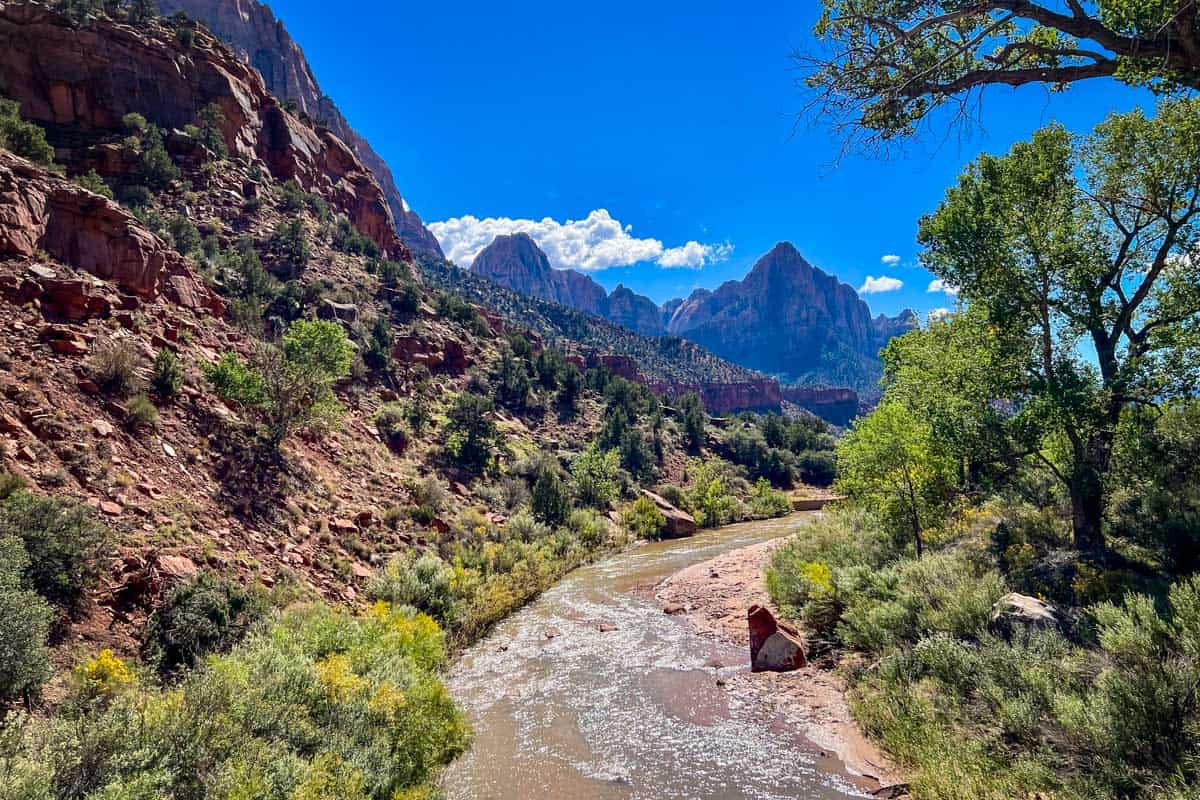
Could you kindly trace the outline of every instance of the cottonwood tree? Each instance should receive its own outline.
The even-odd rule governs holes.
[[[1105,551],[1104,515],[1117,430],[1126,408],[1152,407],[1173,396],[1189,396],[1196,392],[1197,332],[1200,327],[1200,270],[1197,217],[1200,212],[1200,100],[1162,102],[1154,119],[1139,111],[1112,115],[1090,135],[1079,138],[1056,126],[1045,128],[1001,157],[984,155],[969,166],[935,212],[921,221],[919,236],[924,266],[961,291],[959,296],[1019,358],[1008,398],[1015,412],[1040,428],[1041,446],[1035,454],[1061,482],[1070,498],[1075,546],[1084,553],[1098,555]]]
[[[1102,77],[1164,91],[1200,88],[1200,5],[1182,0],[1070,0],[1052,3],[1012,0],[823,0],[823,11],[814,29],[821,50],[795,56],[814,95],[809,110],[829,119],[850,144],[874,146],[911,134],[933,110],[948,106],[960,123],[973,119],[982,89],[994,85],[1020,86],[1033,83],[1059,89],[1081,80]]]

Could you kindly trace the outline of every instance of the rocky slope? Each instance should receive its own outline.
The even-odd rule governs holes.
[[[527,233],[498,236],[478,254],[470,267],[471,271],[513,290],[540,299],[558,303],[606,319],[640,334],[652,336],[666,333],[660,310],[650,299],[634,293],[624,286],[618,286],[611,295],[595,280],[579,272],[552,268],[546,256]]]
[[[323,195],[386,254],[399,255],[405,252],[381,187],[345,143],[329,130],[310,127],[283,109],[278,100],[266,90],[261,77],[216,40],[202,33],[181,53],[168,26],[159,25],[138,29],[102,18],[85,27],[77,27],[60,14],[36,3],[0,3],[0,92],[19,103],[22,116],[46,127],[49,139],[74,172],[93,167],[105,178],[129,179],[133,166],[119,136],[124,115],[135,112],[170,133],[168,146],[202,160],[203,146],[181,129],[198,122],[201,109],[213,105],[221,111],[220,134],[231,156],[254,164],[277,180],[295,180],[304,190]]]
[[[497,509],[480,495],[489,487],[446,466],[437,422],[409,435],[403,449],[383,440],[373,419],[385,402],[415,403],[442,420],[454,399],[467,390],[470,368],[487,372],[503,336],[525,330],[464,304],[456,316],[435,311],[439,295],[417,283],[406,285],[413,304],[395,311],[395,283],[371,271],[372,259],[339,248],[329,222],[345,214],[389,256],[396,272],[416,271],[407,248],[397,239],[379,185],[340,139],[281,109],[255,72],[209,34],[157,20],[136,27],[102,17],[80,26],[39,3],[4,3],[0,5],[0,87],[59,144],[55,166],[38,165],[0,148],[0,473],[14,473],[37,492],[89,504],[115,534],[98,585],[65,629],[64,663],[105,646],[134,657],[149,613],[173,585],[207,569],[267,588],[286,581],[304,596],[355,603],[370,576],[390,557],[430,543],[470,508]],[[255,461],[244,409],[220,399],[201,372],[228,352],[250,357],[276,323],[266,319],[268,300],[291,319],[335,318],[360,353],[366,352],[378,316],[390,321],[389,372],[360,368],[335,388],[342,407],[328,430],[292,434],[271,469]],[[600,427],[600,401],[585,389],[574,418],[493,415],[492,419],[513,452],[580,452]],[[122,128],[121,116],[132,111],[164,127],[165,155],[180,173],[133,208],[124,207],[62,175],[97,169],[110,189],[141,181],[143,144]],[[255,279],[267,296],[248,302],[239,271],[252,251],[269,270],[276,261],[277,230],[296,221],[309,253],[298,277],[285,284],[265,274]],[[222,108],[228,157],[220,159],[185,129],[209,103]],[[173,353],[183,375],[177,396],[164,402],[148,390],[155,359]],[[99,365],[118,351],[128,391],[107,388]],[[294,178],[310,192],[300,208],[289,204],[284,182]],[[439,488],[434,501],[421,487],[431,481]],[[429,506],[418,522],[411,508]]]
[[[789,382],[870,385],[878,378],[877,353],[890,337],[907,329],[915,319],[910,312],[894,320],[884,317],[873,320],[866,305],[852,288],[809,264],[791,244],[784,242],[761,258],[742,281],[728,281],[714,291],[698,290],[676,307],[666,327],[673,334],[688,338],[727,359],[772,374],[779,375]]]
[[[368,142],[349,123],[331,98],[322,91],[301,49],[268,6],[255,0],[158,0],[164,14],[183,12],[206,25],[260,73],[268,90],[279,98],[294,101],[298,111],[326,125],[350,147],[376,178],[383,190],[401,240],[414,252],[431,252],[441,256],[441,249],[436,239],[402,197],[389,167]]]

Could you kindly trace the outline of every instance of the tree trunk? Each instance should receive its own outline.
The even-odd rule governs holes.
[[[1100,557],[1105,551],[1105,541],[1102,527],[1105,501],[1101,477],[1095,470],[1084,468],[1072,481],[1070,487],[1074,546],[1080,553],[1093,557]]]

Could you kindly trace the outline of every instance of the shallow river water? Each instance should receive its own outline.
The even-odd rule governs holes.
[[[693,634],[681,620],[664,614],[644,590],[680,569],[737,548],[790,533],[805,521],[805,514],[784,519],[735,525],[682,540],[645,545],[576,571],[496,629],[462,657],[451,672],[451,690],[473,717],[476,735],[471,752],[447,769],[442,787],[453,800],[625,799],[664,800],[675,798],[827,799],[862,796],[834,762],[793,732],[783,720],[765,718],[755,702],[729,694],[716,680],[747,669],[748,652]]]

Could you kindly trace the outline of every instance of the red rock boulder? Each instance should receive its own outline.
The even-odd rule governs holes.
[[[769,609],[759,605],[752,605],[747,612],[750,641],[751,672],[771,671],[776,672],[785,672],[797,670],[808,665],[803,642],[798,632],[793,628],[777,621]]]

